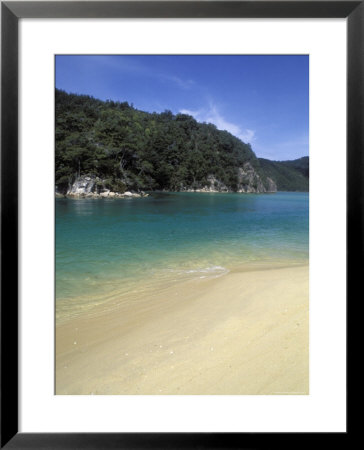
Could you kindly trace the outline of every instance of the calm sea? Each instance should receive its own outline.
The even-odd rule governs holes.
[[[197,279],[223,276],[230,271],[242,270],[257,266],[285,265],[306,263],[308,259],[309,225],[309,193],[291,193],[281,192],[274,194],[173,193],[154,193],[147,198],[127,199],[56,199],[56,288],[57,314],[66,314],[79,310],[93,302],[98,303],[116,295],[126,295],[160,282],[171,283],[193,278]]]

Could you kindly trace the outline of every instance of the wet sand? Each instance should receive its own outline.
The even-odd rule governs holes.
[[[123,395],[148,394],[162,395],[167,394],[225,395],[308,394],[309,384],[308,349],[308,265],[292,267],[232,272],[219,278],[192,280],[143,294],[134,295],[122,300],[115,299],[86,311],[80,315],[56,324],[56,394],[119,394]]]

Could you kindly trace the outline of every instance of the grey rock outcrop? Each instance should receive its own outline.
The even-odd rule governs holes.
[[[149,196],[143,192],[117,191],[109,189],[115,186],[120,186],[120,184],[111,183],[98,177],[84,175],[74,178],[73,182],[69,182],[68,187],[64,185],[62,190],[57,185],[55,193],[56,197],[85,198],[136,198]],[[238,169],[238,182],[236,191],[240,193],[263,193],[276,192],[277,188],[276,184],[271,178],[267,177],[263,179],[250,162],[248,162]],[[190,192],[208,192],[212,193],[217,192],[223,193],[232,192],[226,185],[213,174],[208,174],[205,184],[201,184],[194,187],[182,187],[181,191]]]
[[[92,178],[87,176],[83,176],[78,178],[77,178],[68,190],[66,195],[88,194],[93,193],[95,189],[96,179],[97,178]]]
[[[207,178],[207,184],[199,188],[195,189],[189,189],[189,191],[200,192],[229,192],[229,190],[225,184],[221,181],[217,179],[214,175],[210,174]]]
[[[265,192],[272,193],[277,192],[277,186],[276,184],[271,178],[267,177],[267,191]]]
[[[266,178],[265,183],[262,179],[258,172],[253,167],[250,162],[246,162],[243,167],[238,168],[238,192],[251,193],[260,193],[275,192],[277,191],[277,187],[274,181],[270,178]]]
[[[269,193],[277,191],[277,187],[274,181],[270,178],[263,179],[251,164],[248,162],[238,169],[238,179],[237,192],[242,193]],[[207,184],[194,189],[190,188],[184,190],[188,192],[232,192],[224,183],[213,175],[211,173],[207,178]]]
[[[115,192],[105,187],[106,181],[99,178],[100,177],[84,176],[78,176],[74,181],[69,183],[68,188],[63,190],[63,193],[56,185],[56,191],[55,193],[56,197],[83,198],[136,198],[149,196],[143,192],[139,193],[125,192]]]

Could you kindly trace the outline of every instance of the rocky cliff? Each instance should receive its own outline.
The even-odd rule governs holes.
[[[62,187],[56,186],[56,197],[83,198],[136,198],[149,196],[143,191],[137,193],[123,190],[116,191],[109,189],[109,182],[98,177],[88,176],[76,176],[73,182],[71,182],[66,186],[63,185]]]
[[[135,198],[149,196],[144,191],[136,192],[127,191],[119,186],[125,187],[121,181],[117,184],[110,185],[109,180],[87,175],[77,176],[66,185],[56,186],[56,197],[83,198]],[[246,163],[243,167],[239,168],[238,183],[237,188],[233,191],[227,187],[224,183],[212,174],[207,177],[207,184],[192,188],[191,186],[182,187],[180,190],[186,192],[224,192],[253,193],[272,193],[277,191],[277,187],[274,181],[268,177],[263,181],[261,176],[255,170],[250,163]],[[114,188],[120,187],[118,190]]]
[[[267,177],[263,180],[262,177],[254,168],[248,161],[244,166],[239,168],[238,175],[238,192],[251,193],[272,193],[277,191],[277,187],[275,182],[271,178]]]
[[[206,184],[194,189],[190,187],[183,189],[190,192],[227,192],[250,193],[273,193],[277,191],[277,187],[275,182],[271,178],[267,177],[263,180],[261,176],[248,161],[243,166],[238,169],[238,182],[234,190],[230,189],[220,180],[212,174],[208,175]]]

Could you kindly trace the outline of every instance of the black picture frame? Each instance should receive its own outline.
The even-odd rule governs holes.
[[[208,448],[252,448],[271,447],[272,443],[281,447],[296,448],[297,444],[306,446],[313,437],[316,444],[327,443],[327,433],[186,433],[18,433],[18,426],[18,212],[18,20],[24,18],[239,18],[347,18],[347,180],[347,302],[354,295],[364,272],[363,253],[364,184],[363,180],[364,166],[363,160],[364,136],[364,1],[237,1],[137,1],[49,2],[45,1],[31,2],[1,1],[1,233],[1,423],[1,448],[16,449],[50,448],[54,449],[149,448],[163,449]],[[335,440],[347,446],[349,427],[346,433],[335,433]]]

